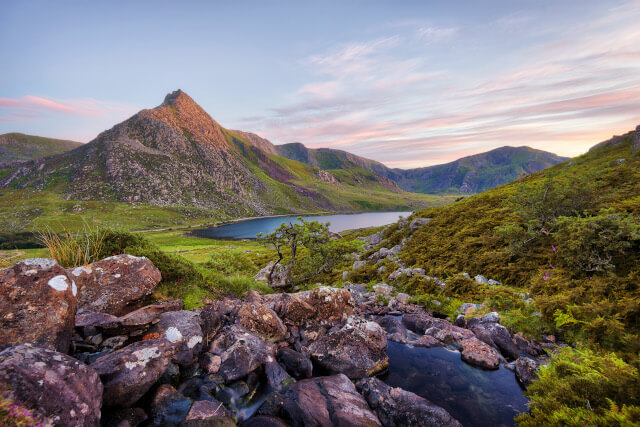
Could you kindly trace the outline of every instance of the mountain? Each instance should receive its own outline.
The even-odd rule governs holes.
[[[428,167],[404,170],[394,169],[397,175],[395,179],[403,190],[425,193],[443,193],[447,192],[470,193],[479,193],[512,181],[520,177],[540,171],[568,160],[568,158],[528,147],[512,147],[506,146],[483,153],[462,158],[450,163]]]
[[[359,167],[394,181],[405,191],[434,194],[441,193],[479,193],[514,180],[521,176],[537,172],[569,159],[551,153],[526,147],[502,147],[483,153],[462,158],[451,163],[414,169],[392,169],[379,162],[367,159],[341,150],[329,149],[310,149],[299,142],[273,146],[273,151],[279,155],[318,167],[329,171],[344,168]]]
[[[29,135],[18,133],[7,133],[0,136],[0,165],[12,162],[36,159],[57,154],[74,149],[82,145],[82,143],[73,141],[56,139]]]
[[[394,182],[361,168],[331,172],[277,156],[271,152],[268,141],[249,133],[227,130],[214,120],[187,94],[179,90],[167,95],[160,107],[141,111],[97,136],[94,140],[67,152],[22,163],[0,171],[0,190],[39,192],[28,199],[50,193],[65,200],[141,203],[157,206],[205,208],[210,215],[228,218],[282,213],[409,208],[428,205],[433,199],[401,191]]]

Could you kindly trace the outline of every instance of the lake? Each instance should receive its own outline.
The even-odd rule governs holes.
[[[217,239],[253,239],[259,233],[267,234],[272,232],[284,222],[291,222],[296,221],[298,216],[285,216],[281,217],[257,218],[193,231],[192,234],[202,237]],[[305,215],[301,216],[306,220],[309,221],[330,222],[330,230],[336,233],[347,230],[387,225],[397,221],[400,216],[408,217],[413,212],[367,212],[363,213],[352,214],[318,215],[313,216]]]

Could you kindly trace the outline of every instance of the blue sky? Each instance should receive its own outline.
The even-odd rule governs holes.
[[[181,87],[225,127],[255,132],[277,143],[299,141],[313,147],[341,148],[397,167],[413,167],[440,163],[505,145],[527,145],[565,155],[578,155],[597,142],[640,125],[640,0],[600,1],[341,1],[331,2],[241,1],[169,1],[87,2],[2,0],[0,10],[0,133],[17,132],[86,141],[141,109],[155,107],[171,91]]]

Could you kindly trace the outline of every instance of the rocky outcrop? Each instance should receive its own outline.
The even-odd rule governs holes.
[[[171,361],[175,352],[175,346],[166,339],[155,339],[137,342],[121,349],[103,356],[99,358],[89,366],[99,374],[104,386],[103,406],[112,407],[130,407],[140,399],[165,372]]]
[[[10,398],[31,409],[51,425],[60,426],[100,426],[103,386],[96,372],[74,358],[51,350],[24,345],[19,345],[0,351],[0,382],[9,388]]]
[[[117,316],[121,316],[140,307],[144,300],[150,295],[161,280],[161,273],[146,257],[136,257],[129,255],[116,255],[86,266],[75,268],[69,270],[70,275],[75,281],[78,288],[78,311],[81,312],[85,310],[106,313]]]
[[[70,345],[76,310],[77,288],[75,283],[54,259],[28,259],[6,269],[0,270],[0,348],[11,345],[28,343],[66,353]]]
[[[292,385],[281,395],[275,408],[270,408],[274,413],[268,415],[278,415],[292,425],[299,426],[377,426],[381,425],[376,415],[371,411],[363,397],[359,394],[351,381],[345,375],[339,374],[334,376],[313,378],[300,381]]]
[[[500,351],[503,356],[511,360],[518,358],[519,351],[516,345],[512,340],[510,332],[503,326],[496,322],[488,322],[475,318],[469,320],[467,323],[467,327],[475,334],[477,338],[499,351]]]
[[[411,231],[415,231],[416,230],[422,226],[427,224],[432,220],[429,218],[415,218],[410,222],[409,227]]]
[[[376,378],[369,378],[358,381],[356,385],[363,395],[371,408],[376,414],[384,427],[405,426],[462,426],[446,410],[411,392],[398,388],[393,388]]]
[[[343,327],[324,336],[313,342],[309,347],[311,358],[330,373],[342,373],[353,379],[369,376],[381,371],[387,367],[389,362],[386,352],[387,343],[384,330],[376,323],[359,318],[350,318]]]

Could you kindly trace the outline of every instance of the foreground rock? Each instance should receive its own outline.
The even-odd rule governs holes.
[[[74,268],[69,270],[71,276],[75,281],[79,289],[78,302],[79,311],[86,310],[107,313],[117,316],[121,316],[140,307],[144,300],[150,295],[161,280],[161,273],[147,258],[128,255],[116,255],[83,267]]]
[[[171,362],[176,347],[166,339],[154,339],[135,343],[99,358],[90,365],[99,375],[104,385],[104,406],[111,407],[130,407],[139,400],[164,373]]]
[[[297,379],[301,379],[310,378],[312,375],[313,368],[311,360],[300,353],[294,350],[287,348],[281,348],[277,353],[277,359],[283,366],[288,373]]]
[[[446,410],[411,392],[398,388],[393,388],[376,378],[368,378],[358,381],[357,386],[370,406],[376,413],[383,426],[387,427],[404,426],[462,426]]]
[[[276,413],[267,414],[279,416],[294,426],[381,426],[377,417],[371,410],[364,399],[357,391],[354,385],[345,375],[340,374],[334,376],[313,378],[300,381],[292,385],[281,395],[277,405],[269,409]]]
[[[155,338],[159,338],[163,337],[176,346],[176,351],[174,359],[177,363],[183,366],[190,365],[196,361],[203,346],[203,336],[198,315],[194,312],[181,310],[162,313],[158,317],[158,322],[152,330],[151,336]],[[155,332],[158,336],[153,335]]]
[[[0,348],[12,345],[28,343],[65,353],[69,350],[76,312],[77,292],[76,284],[69,277],[63,268],[53,259],[29,259],[0,271]]]
[[[274,360],[276,351],[275,345],[264,342],[258,337],[245,329],[237,325],[224,327],[211,344],[209,348],[209,353],[220,357],[221,363],[219,369],[219,374],[228,382],[241,378],[266,363]]]
[[[521,357],[516,360],[515,366],[515,371],[516,377],[521,384],[526,387],[537,377],[537,372],[539,365],[536,361],[530,358],[526,357]]]
[[[486,369],[498,369],[500,361],[500,359],[496,351],[487,344],[474,337],[472,337],[462,341],[461,359],[473,365]]]
[[[246,329],[253,332],[259,336],[264,340],[275,342],[284,339],[287,331],[283,323],[274,311],[258,303],[247,303],[242,306],[238,312],[237,317],[237,323]]]
[[[72,357],[46,349],[24,345],[20,345],[0,351],[0,383],[9,387],[12,399],[31,409],[41,417],[47,419],[50,425],[63,426],[100,426],[101,408],[103,387],[96,372]]]
[[[309,346],[309,351],[313,360],[329,372],[334,373],[342,373],[353,379],[367,377],[381,371],[387,367],[389,362],[386,352],[387,343],[384,330],[377,323],[359,318],[351,317],[343,327],[320,338]]]

